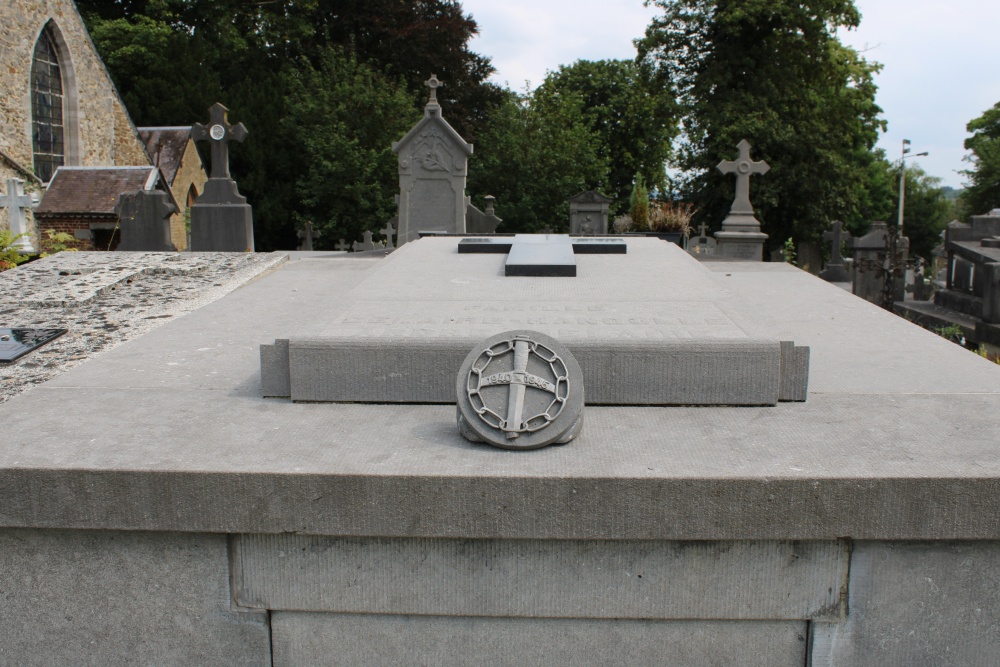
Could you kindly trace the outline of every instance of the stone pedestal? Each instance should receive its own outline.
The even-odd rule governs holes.
[[[753,232],[733,232],[724,230],[715,234],[717,249],[716,253],[718,256],[749,261],[763,261],[763,244],[769,236],[759,231]]]
[[[233,180],[225,178],[210,178],[206,184],[204,192],[190,208],[191,214],[191,246],[191,251],[254,252],[252,208],[238,192],[236,184]]]
[[[170,215],[178,210],[168,193],[160,191],[140,191],[132,193],[125,193],[120,196],[116,211],[119,217],[121,238],[117,251],[147,251],[152,252],[175,251],[176,247],[170,242]]]

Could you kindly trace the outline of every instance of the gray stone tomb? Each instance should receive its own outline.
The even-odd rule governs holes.
[[[35,252],[28,231],[26,210],[36,207],[39,203],[37,195],[26,195],[23,188],[25,180],[10,177],[6,182],[6,193],[0,195],[0,208],[6,208],[8,215],[8,221],[12,236],[21,236],[14,241],[14,247],[19,253],[31,254]]]
[[[139,251],[156,252],[177,251],[170,239],[170,216],[178,210],[169,193],[157,190],[151,191],[138,190],[134,192],[121,194],[114,210],[119,220],[121,239],[117,249],[121,251]]]
[[[236,182],[231,178],[229,168],[229,144],[233,141],[242,142],[248,134],[244,124],[230,125],[227,120],[228,109],[218,102],[209,109],[210,120],[208,125],[194,123],[191,136],[196,140],[208,140],[211,145],[211,173],[202,193],[190,208],[191,224],[191,251],[252,252],[254,247],[252,208],[238,191]]]
[[[908,254],[909,242],[907,238],[896,238],[885,222],[878,221],[873,224],[869,233],[859,238],[849,240],[849,246],[853,256],[852,271],[852,292],[857,296],[878,305],[886,305],[889,296],[886,291],[891,290],[891,301],[903,301],[905,297],[905,261]]]
[[[470,201],[465,193],[468,157],[473,153],[473,146],[465,141],[443,118],[441,107],[437,99],[437,89],[444,84],[433,74],[426,84],[430,90],[430,96],[424,110],[424,117],[399,141],[393,143],[392,149],[398,156],[399,184],[397,246],[418,238],[419,232],[432,231],[461,234],[466,232],[466,210]]]
[[[578,193],[568,199],[570,214],[569,230],[571,235],[603,235],[608,234],[609,205],[613,200],[596,191],[590,190]]]
[[[495,210],[495,197],[489,195],[484,198],[486,202],[486,208],[485,212],[481,211],[470,202],[467,207],[466,212],[466,232],[470,234],[491,234],[496,233],[497,226],[503,221],[497,216]]]
[[[686,251],[694,256],[712,256],[716,254],[717,250],[717,243],[715,239],[706,234],[707,225],[702,223],[697,236],[691,237],[688,241]]]
[[[756,218],[749,196],[750,180],[751,175],[764,175],[770,170],[769,165],[763,161],[753,161],[750,156],[751,145],[744,139],[737,146],[739,154],[736,160],[720,162],[717,168],[722,174],[736,174],[736,185],[735,198],[728,215],[722,224],[722,230],[714,234],[718,244],[717,251],[718,256],[744,260],[759,261],[763,260],[763,245],[768,236],[760,231],[760,223]]]

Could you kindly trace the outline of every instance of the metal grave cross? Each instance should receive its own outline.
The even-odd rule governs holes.
[[[232,127],[228,122],[228,109],[218,102],[209,108],[210,124],[207,126],[200,123],[195,123],[192,128],[192,137],[196,140],[211,140],[211,178],[230,178],[228,145],[231,141],[242,142],[246,137],[248,132],[242,122]]]
[[[721,161],[717,167],[723,174],[736,173],[736,196],[730,212],[732,214],[746,214],[752,216],[754,212],[749,197],[749,186],[750,176],[754,174],[765,174],[771,169],[765,161],[753,161],[750,157],[751,144],[745,139],[738,144],[739,155],[735,161]]]
[[[9,227],[13,236],[25,235],[13,242],[15,247],[19,252],[33,253],[34,249],[27,235],[27,219],[24,211],[37,205],[37,200],[32,196],[26,195],[23,190],[24,180],[10,177],[6,182],[6,194],[0,194],[0,208],[6,208],[8,212]]]
[[[839,265],[843,264],[843,260],[841,252],[842,245],[844,241],[848,241],[852,238],[850,234],[843,231],[843,223],[839,220],[832,223],[832,231],[825,231],[822,236],[824,240],[831,241],[832,245],[831,252],[831,258],[829,264]]]
[[[573,277],[577,276],[576,254],[627,254],[627,246],[622,238],[572,238],[567,235],[545,234],[518,234],[513,237],[490,237],[464,238],[458,245],[458,253],[508,254],[504,276],[557,277]]]
[[[303,240],[301,250],[306,251],[313,251],[313,240],[320,237],[322,233],[321,231],[313,229],[313,223],[310,221],[306,221],[302,230],[297,231],[297,237]]]

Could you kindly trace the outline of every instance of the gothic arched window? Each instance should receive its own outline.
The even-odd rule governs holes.
[[[46,26],[41,32],[35,46],[31,74],[32,129],[34,168],[36,175],[44,182],[48,182],[58,166],[63,165],[65,160],[65,136],[62,74],[53,33],[50,27]]]

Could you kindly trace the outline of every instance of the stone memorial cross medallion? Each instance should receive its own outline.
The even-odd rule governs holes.
[[[499,448],[517,450],[537,449],[552,444],[564,444],[577,436],[582,428],[584,393],[582,370],[570,351],[553,338],[535,331],[515,330],[495,335],[474,347],[463,363],[457,377],[458,423],[460,431],[465,438],[474,442],[484,442]]]

